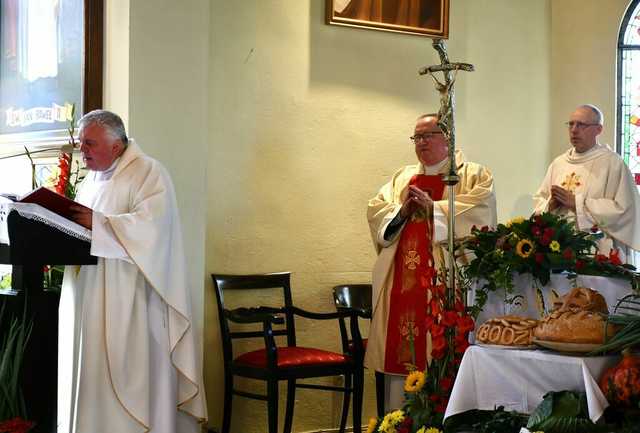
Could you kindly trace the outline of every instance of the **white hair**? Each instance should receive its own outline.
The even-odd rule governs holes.
[[[81,130],[93,124],[97,124],[104,128],[111,137],[116,140],[120,140],[126,147],[128,143],[128,139],[122,119],[115,113],[105,110],[94,110],[82,116],[82,117],[78,122],[78,129]]]

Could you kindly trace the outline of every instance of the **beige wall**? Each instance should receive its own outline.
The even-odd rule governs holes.
[[[324,25],[324,0],[244,0],[240,2],[193,0],[185,2],[107,0],[107,20],[105,105],[123,114],[132,132],[147,150],[166,164],[174,177],[184,222],[197,317],[204,302],[207,389],[212,426],[220,426],[222,370],[214,302],[208,277],[209,272],[258,272],[292,270],[295,302],[308,309],[331,311],[330,287],[338,283],[367,281],[374,256],[364,215],[365,203],[399,166],[415,160],[408,140],[416,114],[437,109],[437,97],[429,78],[416,76],[418,67],[437,62],[427,38]],[[629,0],[607,0],[607,9],[597,0],[451,0],[451,39],[447,42],[451,59],[475,63],[477,72],[460,74],[457,87],[458,141],[470,159],[486,164],[495,174],[500,219],[530,212],[530,194],[537,186],[549,161],[565,148],[566,133],[560,124],[575,105],[588,101],[602,106],[609,126],[604,141],[613,142],[615,43],[619,21]],[[303,390],[299,391],[294,431],[305,431],[335,425],[339,413],[336,399]],[[234,432],[262,432],[266,426],[264,404],[235,398]],[[301,323],[301,343],[313,344],[327,340],[327,348],[335,348],[336,330]],[[374,415],[372,379],[368,374],[365,416]],[[201,279],[207,279],[204,301]]]
[[[568,135],[563,123],[576,106],[586,103],[596,104],[603,112],[605,120],[605,128],[600,141],[615,146],[616,62],[616,47],[620,23],[630,0],[552,0],[552,38],[553,42],[551,51],[552,67],[552,107],[551,111],[552,127],[552,138],[550,148],[553,155],[558,155],[569,147]]]
[[[105,108],[121,113],[128,127],[129,134],[137,140],[145,152],[162,162],[172,176],[180,209],[188,266],[190,289],[194,307],[194,327],[201,338],[204,326],[203,313],[205,255],[206,177],[208,98],[205,90],[208,86],[209,2],[205,0],[186,0],[179,2],[167,0],[106,0],[105,5]]]
[[[438,61],[428,38],[324,25],[324,0],[249,1],[237,2],[218,0],[211,2],[210,103],[210,129],[206,272],[259,272],[292,270],[295,303],[307,309],[332,311],[330,287],[343,282],[369,282],[374,255],[365,218],[366,202],[397,168],[416,160],[409,140],[417,114],[438,109],[438,99],[430,79],[416,75],[419,67]],[[497,180],[500,219],[530,212],[529,193],[536,187],[547,162],[549,95],[550,6],[548,1],[478,0],[453,0],[451,11],[451,38],[447,45],[452,59],[474,63],[478,72],[458,76],[458,140],[470,158],[490,166]],[[338,413],[335,397],[302,390],[298,392],[294,430],[299,432],[336,425]],[[235,398],[233,432],[263,432],[266,427],[264,403]],[[212,426],[220,426],[222,371],[220,352],[213,350],[205,354]],[[337,330],[302,322],[300,342],[336,348]],[[206,347],[220,348],[211,292],[207,292]],[[374,415],[373,381],[368,373],[365,416]]]

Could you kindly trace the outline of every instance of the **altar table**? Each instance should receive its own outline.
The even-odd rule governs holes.
[[[531,413],[542,401],[543,395],[550,391],[559,391],[566,390],[586,392],[590,419],[596,422],[609,404],[599,388],[597,381],[606,369],[615,365],[620,359],[618,355],[608,356],[587,357],[566,355],[544,350],[531,350],[501,349],[471,345],[464,354],[445,414],[445,418],[473,409],[492,410],[499,406],[504,406],[505,410]]]

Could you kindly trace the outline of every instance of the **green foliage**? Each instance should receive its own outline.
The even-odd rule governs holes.
[[[26,408],[19,380],[24,352],[31,334],[33,324],[31,320],[27,319],[26,306],[21,317],[8,317],[6,310],[6,301],[0,299],[0,324],[2,324],[0,342],[0,421],[16,417],[26,418]]]
[[[617,314],[615,315],[609,315],[607,322],[610,324],[616,325],[622,328],[612,337],[606,340],[605,343],[592,352],[591,354],[596,354],[610,352],[618,352],[628,348],[636,347],[640,345],[640,316],[633,314]]]
[[[527,428],[531,431],[543,431],[546,433],[580,433],[603,432],[609,431],[608,427],[594,424],[589,418],[587,405],[586,394],[569,391],[561,391],[557,392],[549,392],[543,397],[543,401],[534,411],[531,415],[527,424]]]
[[[473,410],[461,413],[448,418],[445,424],[445,433],[465,432],[470,431],[477,433],[519,433],[522,427],[526,426],[528,415],[512,412],[505,411],[504,407],[500,406],[493,411]]]
[[[529,219],[520,218],[498,225],[495,230],[487,227],[472,229],[471,235],[464,243],[464,247],[474,253],[474,259],[460,270],[466,279],[482,281],[482,286],[476,289],[476,303],[472,311],[476,317],[486,302],[490,291],[504,290],[508,301],[514,287],[513,274],[530,274],[539,285],[548,284],[552,271],[567,271],[570,277],[581,274],[622,277],[630,280],[633,288],[637,290],[640,279],[633,266],[621,264],[617,255],[614,251],[608,256],[596,253],[596,240],[603,235],[596,229],[589,233],[577,230],[574,223],[563,217],[548,213],[539,215],[532,215]]]

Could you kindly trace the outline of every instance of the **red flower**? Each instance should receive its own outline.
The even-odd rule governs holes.
[[[445,328],[442,326],[438,324],[433,323],[430,329],[431,334],[432,338],[436,338],[443,337]]]
[[[596,254],[595,258],[596,262],[600,263],[604,263],[608,261],[609,260],[607,256],[602,254]]]
[[[580,270],[584,268],[585,264],[585,262],[581,260],[576,260],[576,265],[575,263],[576,270]]]
[[[431,315],[436,316],[437,316],[440,314],[441,310],[440,304],[437,299],[432,299],[430,303],[431,311]]]
[[[437,337],[432,340],[432,344],[433,350],[443,350],[446,348],[447,344],[446,339],[442,336],[438,337]]]
[[[455,352],[458,353],[464,353],[469,346],[469,343],[466,335],[462,334],[461,335],[457,335],[454,339],[455,345]]]
[[[438,404],[437,404],[434,410],[437,413],[444,413],[446,409],[447,404],[444,401]]]
[[[430,331],[434,324],[434,318],[430,316],[427,316],[425,319],[424,325],[427,330]]]
[[[482,226],[481,231],[483,232],[487,232],[489,231],[489,227],[486,225],[484,226]]]
[[[408,416],[406,416],[402,422],[400,424],[397,429],[397,433],[411,433],[411,427],[412,429],[413,422],[412,418]]]
[[[537,252],[539,253],[535,253],[535,259],[536,263],[541,264],[543,263],[545,255],[543,253]]]
[[[446,339],[442,336],[439,337],[435,338],[434,338],[432,342],[432,352],[431,354],[434,359],[442,359],[444,355],[447,345]]]
[[[18,417],[0,423],[0,433],[26,433],[34,426],[34,422],[24,420]]]
[[[531,229],[532,234],[536,237],[538,237],[541,235],[542,231],[540,227],[536,225],[533,225]]]
[[[433,394],[429,396],[429,400],[434,403],[436,403],[440,400],[440,396],[436,394]]]
[[[448,377],[443,377],[440,381],[440,386],[443,391],[447,392],[452,388],[453,382],[452,378],[447,376]]]
[[[566,248],[563,252],[562,257],[567,260],[571,260],[573,257],[573,252],[570,248]]]
[[[617,248],[615,249],[611,249],[609,253],[609,261],[614,265],[622,265],[622,262],[619,255],[620,253],[618,249]]]
[[[553,228],[549,227],[544,229],[543,234],[544,237],[552,238],[555,234],[555,230]]]
[[[458,316],[457,312],[449,310],[448,310],[443,313],[442,321],[441,319],[441,324],[448,328],[455,326],[458,320]]]
[[[539,215],[535,215],[534,220],[537,225],[543,226],[544,224],[541,216]]]
[[[433,349],[431,353],[432,358],[436,360],[440,360],[444,357],[445,351],[444,349],[440,350],[437,350]]]
[[[592,233],[596,233],[600,231],[599,227],[597,225],[593,225],[590,230]]]
[[[459,316],[457,323],[457,330],[460,334],[464,334],[469,332],[473,330],[475,328],[475,324],[473,319],[471,316],[467,315],[461,315],[463,316]]]
[[[478,230],[477,226],[474,224],[471,229],[472,232],[474,232]]]
[[[465,309],[464,303],[458,299],[455,302],[454,306],[454,310],[458,312],[463,313]]]
[[[57,182],[55,186],[56,192],[62,195],[65,195],[66,188],[70,178],[70,172],[71,154],[67,153],[62,153],[59,158],[58,166],[60,171]]]
[[[444,295],[446,288],[444,284],[437,284],[439,285],[434,285],[432,288],[432,290],[435,294],[440,296],[444,296]]]
[[[547,246],[551,243],[552,239],[551,237],[545,236],[544,233],[540,240],[540,244],[544,246]]]

